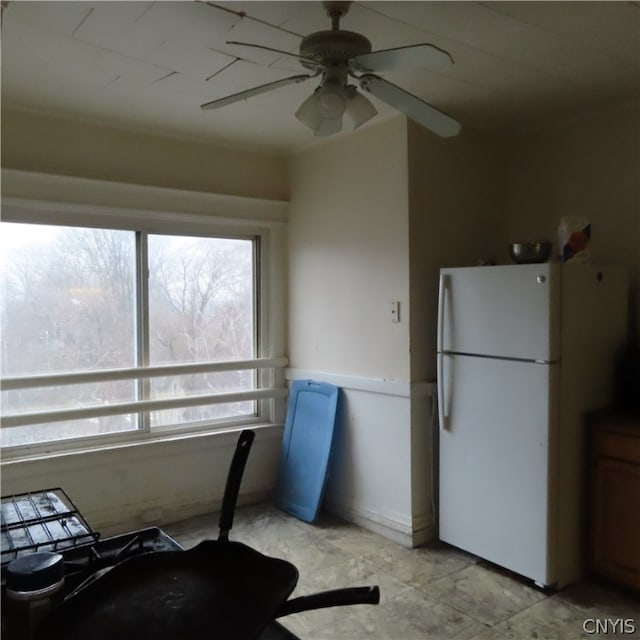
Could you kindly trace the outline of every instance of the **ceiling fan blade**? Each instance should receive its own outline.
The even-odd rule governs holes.
[[[215,100],[206,103],[200,106],[202,110],[208,110],[223,107],[236,102],[241,101],[260,94],[292,84],[301,82],[316,76],[312,75],[301,74],[292,76],[276,81],[265,84],[234,94]]]
[[[448,52],[434,45],[427,43],[413,45],[377,51],[356,56],[350,60],[351,64],[358,72],[368,72],[435,67],[439,68],[446,67],[454,63],[453,59]]]
[[[298,54],[277,49],[268,46],[237,41],[226,41],[226,44],[231,45],[241,46],[254,48],[268,51],[282,55],[293,57],[299,60],[306,68],[322,69],[322,64],[316,60],[307,57],[301,56]]]
[[[367,74],[360,77],[361,88],[379,99],[402,112],[422,126],[442,137],[452,137],[459,134],[461,127],[460,123],[416,96],[377,76],[371,74]]]

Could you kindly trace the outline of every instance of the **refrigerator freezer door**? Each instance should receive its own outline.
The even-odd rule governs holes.
[[[440,282],[438,351],[444,351],[551,362],[559,359],[560,301],[560,264],[541,264],[442,269]]]
[[[555,497],[550,489],[554,435],[555,411],[552,389],[557,383],[557,366],[488,358],[445,354],[443,358],[443,383],[447,388],[448,429],[440,429],[440,472],[439,527],[442,540],[546,585],[554,582],[555,550],[548,536],[555,523]]]

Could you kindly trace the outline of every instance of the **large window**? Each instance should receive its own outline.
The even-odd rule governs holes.
[[[2,447],[33,445],[91,437],[111,437],[178,429],[191,429],[249,419],[258,415],[261,382],[258,339],[259,239],[255,237],[220,237],[150,233],[144,231],[2,222],[0,228],[2,248],[1,333],[2,412],[3,416]]]

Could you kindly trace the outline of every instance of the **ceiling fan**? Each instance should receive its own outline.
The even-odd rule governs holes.
[[[432,44],[425,43],[371,52],[371,42],[361,34],[340,29],[339,20],[348,12],[351,1],[324,1],[323,5],[332,23],[332,29],[313,33],[303,38],[298,54],[288,52],[257,44],[229,41],[228,44],[257,48],[297,58],[302,66],[311,73],[294,75],[203,104],[201,110],[216,109],[266,92],[321,76],[320,84],[296,111],[296,118],[302,123],[312,129],[315,136],[327,136],[341,131],[345,114],[351,120],[353,128],[357,128],[377,114],[375,107],[353,84],[349,84],[349,78],[355,79],[363,91],[372,95],[405,114],[410,118],[441,137],[452,137],[459,133],[461,126],[456,120],[414,95],[378,76],[374,72],[454,64],[449,53]]]

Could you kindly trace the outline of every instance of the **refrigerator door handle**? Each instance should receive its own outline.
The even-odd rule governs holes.
[[[446,410],[446,396],[445,389],[446,383],[444,377],[444,354],[440,351],[437,355],[437,392],[438,416],[439,426],[441,430],[445,430],[449,428],[448,417]]]
[[[444,321],[446,297],[446,293],[449,283],[449,276],[441,273],[439,281],[438,300],[437,329],[437,352],[441,353],[443,351],[444,329]]]
[[[439,283],[437,326],[437,388],[438,416],[440,429],[449,429],[446,407],[446,382],[444,378],[444,332],[445,310],[446,298],[449,281],[449,276],[441,273]]]

